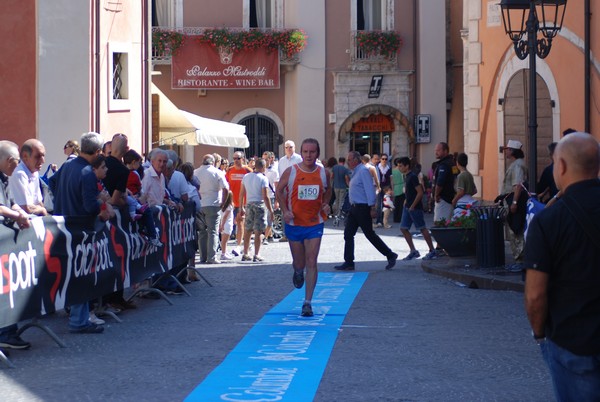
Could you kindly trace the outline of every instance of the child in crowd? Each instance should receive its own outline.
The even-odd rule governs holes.
[[[124,154],[123,159],[125,165],[130,171],[127,183],[127,198],[128,209],[131,219],[135,221],[139,220],[144,212],[148,208],[147,204],[142,205],[143,198],[141,194],[141,179],[137,171],[140,166],[142,158],[135,150],[129,150]]]
[[[140,176],[138,172],[142,158],[135,150],[128,150],[123,157],[123,162],[130,171],[127,183],[127,202],[131,219],[136,221],[142,218],[144,221],[145,233],[151,243],[156,247],[161,247],[162,243],[159,241],[156,227],[153,215],[152,210],[145,201],[146,197],[141,192],[142,185]]]
[[[229,190],[226,200],[221,209],[221,217],[219,229],[220,234],[221,238],[220,241],[221,251],[221,255],[220,260],[223,261],[233,260],[234,256],[228,253],[227,252],[227,243],[229,239],[233,229],[233,192]]]
[[[384,191],[383,206],[383,222],[384,228],[388,229],[392,227],[389,223],[389,219],[394,209],[394,201],[393,203],[394,194],[392,188],[387,186],[382,190]]]
[[[97,198],[101,203],[101,210],[109,210],[110,216],[111,218],[115,216],[115,212],[111,205],[106,202],[111,199],[111,198],[102,181],[106,177],[108,169],[107,169],[105,161],[105,156],[100,153],[92,165],[92,168],[97,178],[98,194]]]

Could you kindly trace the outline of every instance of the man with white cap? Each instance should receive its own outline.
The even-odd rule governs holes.
[[[522,143],[517,140],[509,140],[506,146],[502,147],[505,157],[510,164],[506,171],[503,183],[502,194],[508,194],[512,193],[513,197],[507,197],[509,211],[509,215],[513,215],[517,219],[521,219],[516,216],[519,210],[517,205],[524,205],[523,203],[528,197],[527,191],[523,186],[528,179],[528,170],[524,160],[524,154],[522,150]],[[524,235],[523,230],[515,229],[515,225],[508,225],[509,218],[507,221],[507,233],[510,244],[513,257],[517,266],[520,266],[523,257],[524,241]]]

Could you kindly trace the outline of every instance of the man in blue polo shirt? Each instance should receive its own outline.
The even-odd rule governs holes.
[[[373,185],[373,178],[369,170],[361,161],[361,156],[359,152],[355,151],[350,151],[346,160],[348,165],[353,171],[349,187],[349,197],[351,206],[350,212],[347,218],[344,233],[345,246],[344,249],[344,263],[334,268],[338,270],[354,270],[354,237],[359,227],[370,242],[379,252],[385,256],[388,262],[385,269],[390,269],[395,266],[398,255],[391,250],[373,230],[372,219],[377,215],[375,187]]]

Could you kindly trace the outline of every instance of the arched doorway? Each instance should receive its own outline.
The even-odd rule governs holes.
[[[504,117],[504,133],[505,143],[510,139],[515,139],[523,143],[523,151],[527,162],[529,153],[528,132],[529,72],[526,68],[518,71],[511,77],[507,86],[503,105]],[[537,82],[537,121],[538,125],[537,134],[537,170],[538,176],[536,179],[536,183],[542,171],[550,162],[548,154],[548,146],[553,140],[553,120],[552,101],[547,84],[541,76],[537,73],[536,78]]]
[[[268,117],[256,113],[253,115],[242,119],[238,124],[246,126],[246,132],[249,142],[249,148],[240,150],[244,151],[247,157],[258,156],[260,157],[265,151],[270,151],[275,153],[276,157],[279,157],[278,150],[279,150],[279,146],[282,142],[282,137],[279,133],[276,123]]]
[[[357,151],[362,155],[367,154],[371,155],[375,153],[379,154],[383,153],[390,154],[390,142],[391,136],[394,130],[394,124],[392,119],[388,116],[380,114],[376,114],[364,117],[352,125],[350,141],[350,148]]]
[[[410,145],[414,143],[414,135],[413,126],[406,116],[396,109],[390,106],[386,105],[373,104],[362,107],[351,113],[343,122],[340,126],[338,134],[338,152],[343,155],[347,151],[352,150],[361,129],[356,123],[367,120],[373,116],[380,116],[391,121],[391,132],[379,127],[371,128],[372,132],[367,131],[360,136],[365,136],[364,140],[370,140],[370,154],[374,152],[386,152],[391,158],[414,155]],[[372,136],[373,132],[379,132],[379,138]],[[374,149],[373,143],[378,144],[380,150]]]

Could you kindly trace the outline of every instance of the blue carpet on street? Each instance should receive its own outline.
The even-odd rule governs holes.
[[[314,317],[307,318],[299,316],[304,296],[304,288],[295,290],[265,315],[247,334],[218,367],[214,369],[198,387],[185,400],[189,402],[194,401],[310,401],[314,398],[341,326],[349,309],[367,277],[368,273],[359,272],[355,273],[320,273],[312,302]]]

